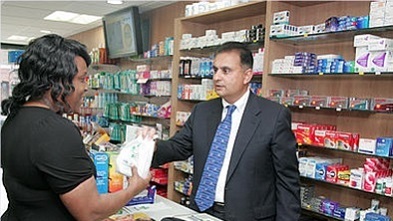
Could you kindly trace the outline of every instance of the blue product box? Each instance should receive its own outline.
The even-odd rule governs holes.
[[[141,204],[153,204],[155,200],[156,192],[156,186],[152,185],[145,190],[147,191],[143,191],[132,199],[125,205],[128,206],[129,206]]]
[[[315,179],[321,180],[325,180],[326,176],[326,172],[327,166],[330,164],[328,163],[317,163],[315,169]]]
[[[339,207],[335,209],[333,213],[333,216],[336,217],[343,219],[345,218],[345,216],[346,208],[340,207]]]
[[[390,156],[392,155],[393,143],[393,138],[385,137],[378,137],[376,141],[376,150],[375,154],[381,156]]]
[[[365,217],[365,221],[391,221],[391,219],[389,217],[375,213],[370,212],[372,213],[367,213]]]
[[[96,183],[97,189],[99,194],[104,194],[108,193],[108,189],[109,181],[108,177],[101,177],[97,176],[96,179]]]
[[[15,63],[17,62],[19,57],[24,53],[24,50],[17,50],[13,51],[8,51],[8,63]]]
[[[90,157],[91,157],[95,165],[96,169],[96,183],[98,191],[100,194],[107,193],[108,191],[108,177],[109,163],[109,159],[108,154],[104,152],[100,152],[92,150],[90,153]]]

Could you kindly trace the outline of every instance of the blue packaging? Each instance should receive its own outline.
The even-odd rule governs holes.
[[[357,17],[356,23],[357,23],[356,27],[358,28],[356,29],[362,29],[369,28],[369,16],[367,15],[365,16],[361,16]]]
[[[389,217],[375,213],[370,212],[372,213],[367,213],[365,217],[365,221],[391,221],[391,219]]]
[[[378,137],[376,140],[376,149],[375,154],[379,156],[392,156],[393,154],[393,138],[385,137]]]
[[[327,166],[330,164],[326,163],[318,163],[316,164],[315,173],[315,179],[321,180],[325,180],[326,176],[326,172]]]
[[[19,56],[23,54],[24,52],[24,50],[16,50],[14,51],[8,51],[8,63],[16,63],[18,60]]]
[[[96,169],[96,183],[97,189],[100,194],[103,194],[108,192],[108,178],[109,162],[109,158],[106,152],[100,152],[93,150],[90,153],[90,157],[91,157],[95,165]]]

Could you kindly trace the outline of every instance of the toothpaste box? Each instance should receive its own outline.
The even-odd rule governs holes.
[[[375,35],[367,34],[361,34],[363,35],[358,35],[354,36],[354,47],[361,47],[365,46],[368,47],[369,42],[373,40],[377,40],[381,38],[381,37]]]

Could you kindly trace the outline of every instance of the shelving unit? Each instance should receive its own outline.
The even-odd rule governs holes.
[[[176,111],[190,111],[195,104],[201,101],[191,100],[187,100],[177,99],[177,86],[183,84],[200,83],[201,78],[189,78],[179,77],[179,70],[177,65],[180,61],[180,57],[190,56],[201,57],[208,57],[213,53],[218,46],[214,46],[203,48],[197,48],[188,50],[180,50],[180,39],[182,38],[182,34],[189,33],[195,36],[202,36],[205,34],[205,30],[215,29],[219,36],[224,32],[241,30],[242,29],[250,29],[251,25],[261,24],[265,25],[265,20],[266,2],[262,1],[256,1],[254,2],[244,3],[222,9],[211,11],[193,16],[179,18],[175,20],[175,46],[173,59],[174,69],[173,67],[172,107],[172,111],[170,131],[171,136],[182,127],[176,125]],[[176,191],[174,187],[174,182],[183,179],[187,174],[174,168],[173,163],[171,163],[169,171],[168,194],[168,198],[177,202],[179,202],[182,194]],[[247,43],[251,49],[256,49],[259,47],[263,47],[263,42],[252,42]]]
[[[319,34],[313,34],[302,36],[279,38],[265,38],[265,61],[264,73],[268,73],[263,76],[262,86],[263,94],[267,97],[269,89],[297,89],[308,90],[311,95],[358,97],[368,98],[373,97],[392,97],[393,91],[392,83],[393,83],[392,73],[388,72],[364,73],[350,73],[336,74],[324,73],[302,74],[276,74],[271,72],[273,60],[289,55],[293,55],[297,52],[311,52],[317,54],[341,54],[345,60],[355,60],[355,49],[352,44],[354,36],[360,34],[372,34],[384,37],[393,37],[393,26],[384,27]],[[393,114],[368,111],[340,110],[321,108],[317,110],[313,107],[298,108],[293,106],[288,106],[292,112],[292,121],[325,124],[332,124],[337,126],[337,130],[359,133],[361,138],[392,137],[393,125]],[[370,2],[333,1],[313,2],[313,4],[306,4],[306,2],[273,1],[267,3],[267,11],[272,13],[286,10],[290,10],[290,24],[299,26],[304,25],[320,24],[330,17],[347,15],[360,16],[369,14]],[[302,183],[314,183],[316,195],[322,195],[343,205],[354,206],[365,208],[369,208],[371,199],[379,199],[382,207],[387,207],[389,216],[393,216],[393,209],[392,198],[377,194],[357,190],[330,183],[302,178]],[[372,156],[345,151],[337,151],[326,148],[308,147],[307,151],[314,156],[343,157],[343,163],[352,168],[362,167],[365,157],[381,157],[379,156]],[[266,17],[267,33],[269,33],[272,22],[272,14]],[[327,217],[328,220],[341,220]]]

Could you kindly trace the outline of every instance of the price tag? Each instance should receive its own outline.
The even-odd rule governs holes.
[[[316,110],[320,110],[320,106],[316,106],[315,108]]]
[[[319,73],[320,77],[321,76],[325,74],[322,72]]]
[[[364,75],[364,72],[359,72],[359,75],[362,76]]]
[[[306,33],[305,32],[304,37],[308,37],[308,33]]]
[[[340,112],[342,110],[339,106],[338,108],[337,106],[336,111]]]
[[[304,106],[303,105],[299,105],[299,109],[303,109]]]
[[[381,75],[381,72],[375,72],[375,75]]]

